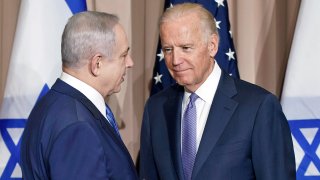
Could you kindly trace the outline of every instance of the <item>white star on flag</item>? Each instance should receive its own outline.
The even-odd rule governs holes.
[[[233,52],[229,47],[229,50],[226,54],[228,57],[229,62],[231,59],[236,59],[234,57],[234,53],[236,52]]]
[[[216,21],[218,20],[214,19],[215,20],[217,29],[220,29],[220,25],[221,21]]]
[[[217,2],[217,7],[221,6],[219,5],[224,6],[223,1],[225,0],[215,0],[216,4]]]
[[[158,82],[162,83],[161,78],[163,75],[161,74],[159,75],[158,71],[157,74],[154,78],[156,82],[154,83],[157,84]]]
[[[229,30],[230,37],[232,38],[232,32],[233,31]]]
[[[157,55],[159,58],[159,62],[160,62],[164,59],[164,55],[162,49],[161,52],[158,54]]]

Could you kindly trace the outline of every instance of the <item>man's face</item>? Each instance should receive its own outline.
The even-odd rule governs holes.
[[[182,85],[190,91],[194,91],[198,89],[200,85],[204,82],[212,71],[214,64],[213,58],[216,53],[218,44],[217,35],[213,35],[205,41],[205,36],[203,32],[199,22],[199,18],[194,14],[190,14],[173,20],[171,20],[161,24],[160,30],[161,42],[166,64],[172,77],[176,80],[178,84]]]
[[[124,31],[122,26],[118,24],[114,27],[115,37],[115,46],[113,47],[113,51],[112,58],[104,58],[103,61],[103,67],[101,67],[105,69],[102,70],[103,74],[104,82],[105,82],[103,86],[107,93],[106,95],[111,95],[111,94],[119,92],[121,89],[121,84],[124,80],[124,78],[126,74],[126,70],[127,68],[131,68],[133,65],[133,61],[129,53],[129,47],[127,37]]]

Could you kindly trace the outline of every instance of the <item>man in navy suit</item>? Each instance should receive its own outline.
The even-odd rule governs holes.
[[[111,111],[105,103],[104,98],[114,93],[119,92],[127,69],[133,67],[133,62],[129,54],[129,49],[127,37],[117,17],[111,14],[99,12],[82,12],[71,17],[65,27],[62,37],[62,43],[61,47],[62,55],[63,72],[61,76],[54,84],[51,89],[34,107],[28,119],[21,143],[21,163],[23,178],[27,180],[37,179],[41,180],[50,179],[66,180],[71,179],[83,180],[110,179],[129,180],[138,179],[132,159],[121,138],[117,128]]]
[[[141,135],[140,166],[140,179],[154,180],[158,179],[171,180],[180,179],[191,180],[227,180],[231,179],[244,180],[254,179],[275,180],[288,180],[295,179],[295,162],[291,134],[286,118],[276,97],[258,86],[231,77],[220,69],[214,58],[218,50],[219,38],[214,19],[210,13],[200,5],[188,3],[173,6],[167,9],[160,19],[160,37],[166,64],[170,73],[178,83],[149,98],[145,106]]]

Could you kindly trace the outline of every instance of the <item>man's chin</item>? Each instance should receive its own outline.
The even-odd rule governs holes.
[[[121,90],[121,85],[120,85],[114,89],[113,92],[114,93],[119,93]]]
[[[120,85],[119,87],[116,88],[109,92],[108,95],[109,96],[115,93],[119,93],[121,89]]]
[[[185,79],[177,78],[176,81],[179,85],[184,86],[191,84],[189,80]]]

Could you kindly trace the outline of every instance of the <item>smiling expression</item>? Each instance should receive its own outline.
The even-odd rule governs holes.
[[[187,15],[179,17],[173,20],[167,21],[161,24],[160,29],[160,33],[162,48],[164,55],[166,64],[172,77],[177,81],[177,83],[183,86],[188,90],[192,92],[196,91],[207,78],[213,70],[214,62],[213,58],[216,53],[217,49],[217,36],[213,35],[207,40],[206,39],[200,24],[200,21],[196,14],[192,13]]]

